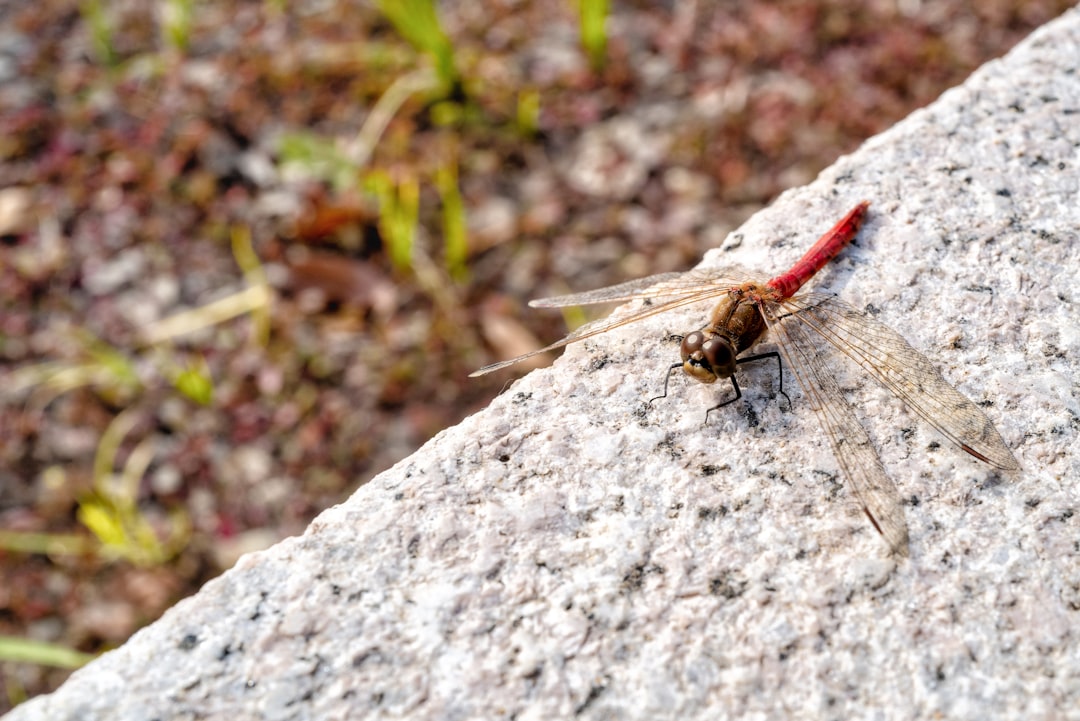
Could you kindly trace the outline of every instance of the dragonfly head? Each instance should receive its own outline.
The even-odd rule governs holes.
[[[727,378],[734,374],[736,366],[736,353],[730,342],[724,337],[717,335],[707,336],[701,331],[696,331],[684,337],[680,348],[683,361],[683,370],[692,377],[704,383],[713,383],[719,378]]]

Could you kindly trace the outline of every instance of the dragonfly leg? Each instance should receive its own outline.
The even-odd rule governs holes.
[[[789,412],[792,407],[790,399],[783,389],[783,364],[781,355],[775,351],[764,353],[737,359],[735,364],[739,364],[772,358],[776,359],[778,366],[779,385],[778,390],[779,394],[783,396],[788,403],[789,407]]]
[[[709,415],[712,411],[720,409],[740,399],[742,396],[741,390],[733,374],[730,379],[735,395],[734,397],[717,405],[707,409],[704,423],[707,424]]]
[[[654,401],[659,399],[666,398],[668,391],[668,386],[672,371],[683,366],[682,362],[671,365],[666,372],[663,390],[663,394],[648,400],[648,404],[650,404]]]
[[[782,358],[778,352],[774,351],[737,359],[736,364],[768,359],[775,358],[778,364],[779,374],[779,393],[787,400],[790,411],[791,405],[790,399],[783,390],[783,379]],[[742,397],[741,390],[736,380],[734,374],[730,378],[735,395],[734,397],[708,409],[706,413],[705,423],[708,424],[708,417],[711,412],[719,409],[736,401]]]

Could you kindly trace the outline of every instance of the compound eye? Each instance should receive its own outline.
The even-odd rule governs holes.
[[[701,345],[701,350],[713,371],[720,377],[730,377],[735,371],[735,354],[729,343],[724,340],[716,338],[712,338]]]
[[[683,361],[683,370],[690,376],[703,383],[714,383],[718,376],[713,367],[705,349],[714,343],[713,339],[709,339],[700,331],[695,331],[684,338],[681,345],[681,350]]]
[[[680,349],[683,360],[685,361],[691,357],[695,353],[700,351],[705,341],[705,337],[703,333],[699,331],[695,331],[685,336],[681,343]]]

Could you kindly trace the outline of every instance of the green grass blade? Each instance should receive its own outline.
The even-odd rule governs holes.
[[[29,663],[60,668],[78,668],[93,660],[94,656],[56,645],[38,641],[7,636],[0,636],[0,661],[7,661]]]
[[[105,3],[100,0],[87,0],[81,4],[81,12],[85,21],[89,27],[89,32],[94,53],[102,64],[107,67],[115,67],[118,61],[113,41],[113,30],[112,23],[107,14]]]
[[[411,270],[413,263],[413,247],[419,220],[419,182],[415,176],[408,175],[396,181],[383,171],[372,171],[366,176],[364,185],[367,191],[372,193],[378,201],[379,211],[378,227],[388,256],[393,266],[401,271]]]
[[[81,555],[96,550],[97,546],[90,538],[76,534],[60,534],[33,532],[25,532],[0,530],[0,550],[11,552],[48,555]]]
[[[457,164],[449,163],[438,168],[436,172],[436,184],[442,203],[442,221],[444,240],[445,263],[447,270],[456,281],[463,282],[467,277],[467,267],[466,263],[468,250],[466,218],[464,204],[458,185]]]
[[[434,0],[378,0],[378,6],[400,35],[416,48],[432,57],[444,95],[448,93],[458,78],[453,56],[453,46],[443,30],[439,21]]]
[[[516,124],[518,132],[529,139],[535,135],[539,127],[540,105],[540,94],[536,89],[529,88],[520,90],[518,97],[516,117]]]
[[[606,24],[609,6],[608,0],[578,0],[579,6],[581,41],[594,70],[602,69],[606,61],[606,45],[607,41]]]
[[[194,0],[164,0],[162,6],[162,34],[166,45],[181,52],[186,51],[189,45],[191,28],[193,22]]]

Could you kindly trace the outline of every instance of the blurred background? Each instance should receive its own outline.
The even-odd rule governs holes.
[[[72,668],[123,641],[248,552],[302,532],[313,517],[491,399],[520,369],[468,380],[470,370],[554,341],[586,316],[528,310],[526,300],[692,266],[750,214],[938,95],[1069,7],[1072,0],[713,1],[475,0],[468,2],[321,0],[37,0],[0,3],[0,711],[60,684]]]

